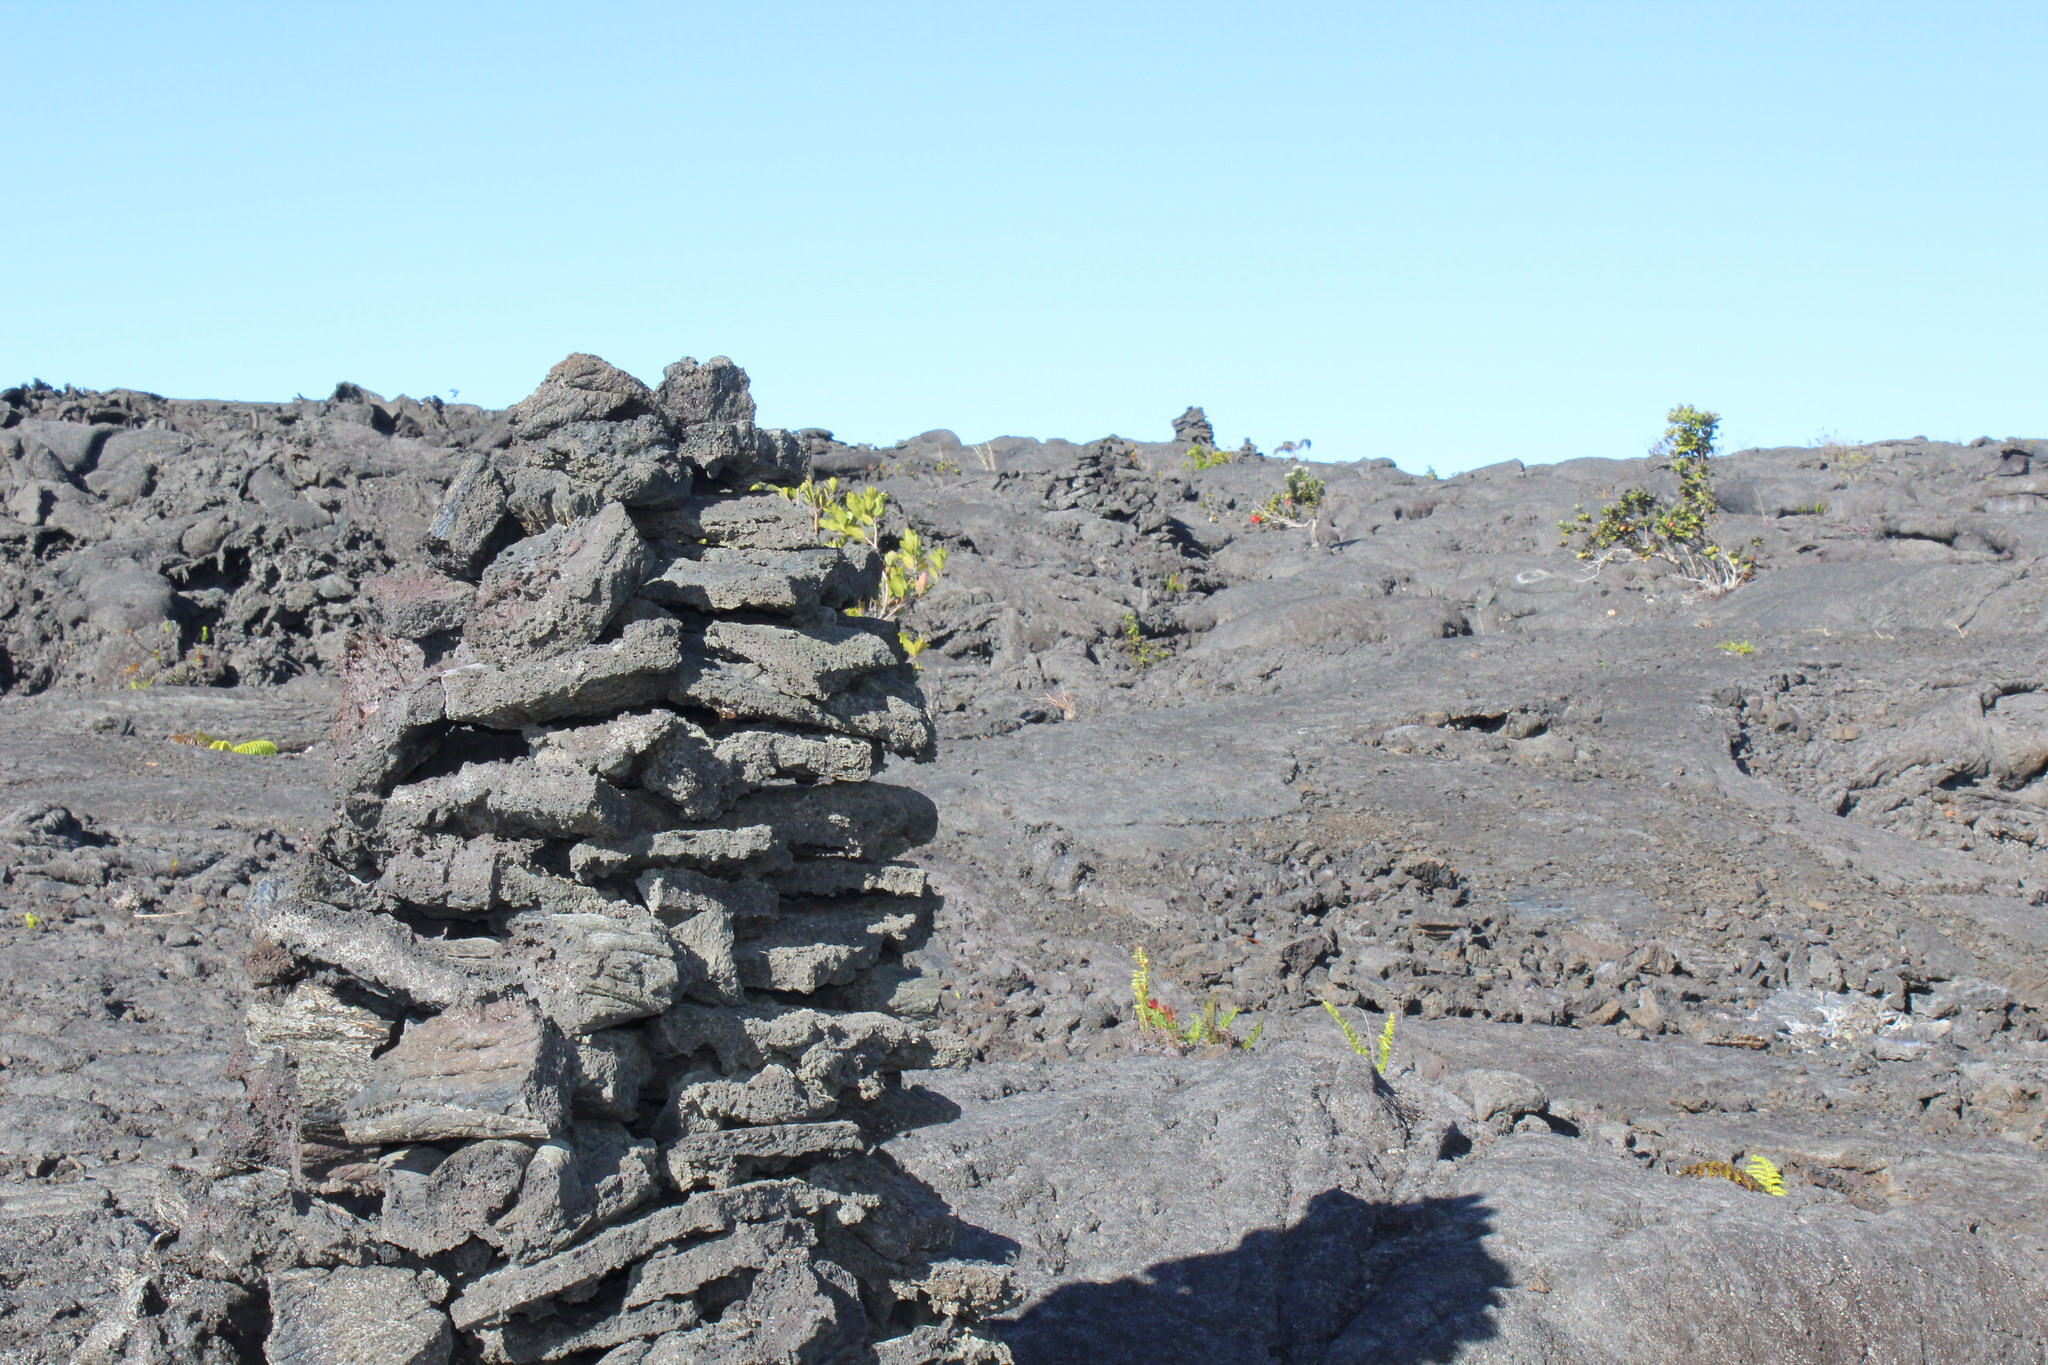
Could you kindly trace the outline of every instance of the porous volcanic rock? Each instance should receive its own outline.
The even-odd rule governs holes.
[[[1759,553],[1754,582],[1708,594],[1658,561],[1593,569],[1558,546],[1558,521],[1670,476],[1642,461],[1513,462],[1437,480],[1377,460],[1307,466],[1327,495],[1307,516],[1275,515],[1289,465],[1191,440],[964,441],[938,430],[881,450],[757,428],[736,366],[681,364],[654,387],[579,358],[515,414],[337,391],[324,403],[210,404],[26,385],[0,393],[0,756],[0,1357],[255,1361],[268,1338],[421,1351],[575,1361],[837,1348],[884,1363],[988,1354],[935,1319],[973,1313],[1022,1360],[1542,1361],[2039,1360],[2048,1335],[2048,853],[2041,852],[2039,567],[2048,553],[2036,441],[1892,440],[1717,455],[1718,537]],[[952,558],[899,628],[928,642],[916,692],[858,622],[787,636],[862,597],[874,563],[818,544],[807,510],[751,487],[801,478],[805,462],[889,494],[888,533],[912,526]],[[1186,1018],[1215,998],[1265,1027],[1255,1051],[1167,1057],[1133,1020],[1131,951],[1147,947],[1156,997]],[[1323,1010],[1330,1002],[1369,1035],[1399,1013],[1388,1106]],[[935,1019],[969,1041],[970,1064],[890,1079]],[[390,1301],[389,1337],[328,1330],[369,1285]],[[264,759],[167,741],[197,732],[277,742]],[[1724,1176],[1754,1154],[1783,1170],[1784,1198]],[[1011,1264],[1022,1299],[1005,1310],[990,1261]],[[854,1235],[826,1214],[877,1197]],[[925,1239],[963,1227],[947,1263]]]

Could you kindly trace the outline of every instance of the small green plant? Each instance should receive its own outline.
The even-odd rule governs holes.
[[[1426,467],[1425,477],[1432,481],[1437,481],[1440,477],[1432,465]]]
[[[958,475],[961,471],[961,467],[957,460],[947,455],[941,455],[936,462],[936,472],[943,476]]]
[[[928,592],[943,571],[949,553],[943,547],[927,546],[915,528],[906,528],[898,540],[897,546],[884,552],[884,568],[881,598],[863,605],[864,614],[893,621],[911,600]]]
[[[1132,986],[1136,1016],[1141,1035],[1155,1041],[1163,1042],[1180,1052],[1211,1045],[1248,1050],[1254,1047],[1263,1033],[1263,1021],[1248,1035],[1240,1040],[1230,1028],[1241,1011],[1237,1008],[1222,1009],[1217,998],[1212,995],[1200,1015],[1183,1026],[1179,1023],[1172,1007],[1163,1004],[1152,994],[1149,957],[1141,946],[1135,950]]]
[[[1170,594],[1179,595],[1186,591],[1186,584],[1181,574],[1177,571],[1167,573],[1163,581],[1163,590]]]
[[[914,668],[921,671],[922,666],[918,659],[929,646],[929,638],[925,636],[912,636],[906,631],[899,631],[898,639]]]
[[[1283,489],[1270,497],[1249,519],[1255,524],[1271,523],[1295,527],[1306,524],[1305,516],[1321,504],[1326,490],[1325,483],[1304,466],[1296,464],[1288,471]]]
[[[217,739],[202,730],[196,732],[173,734],[170,738],[171,742],[247,756],[276,756],[281,751],[274,742],[261,739],[235,743],[225,739]]]
[[[46,922],[32,912],[24,912],[22,916],[24,927],[32,931],[42,929]]]
[[[1680,492],[1669,504],[1645,487],[1631,488],[1603,507],[1597,520],[1581,506],[1559,525],[1562,545],[1571,546],[1577,539],[1576,556],[1592,564],[1595,575],[1608,563],[1661,558],[1675,566],[1679,576],[1709,596],[1717,596],[1745,583],[1755,574],[1755,558],[1728,550],[1711,539],[1710,527],[1718,512],[1710,466],[1720,417],[1683,404],[1668,412],[1666,433],[1651,454],[1669,459],[1656,467],[1676,473]]]
[[[841,547],[858,543],[879,550],[882,537],[882,522],[887,512],[888,495],[878,488],[865,487],[847,492],[841,499],[825,506],[818,515],[817,530],[828,537],[833,545]]]
[[[1184,463],[1188,468],[1198,471],[1212,469],[1233,463],[1237,453],[1218,450],[1198,444],[1190,449],[1184,457]]]
[[[1731,655],[1740,656],[1748,656],[1755,652],[1754,646],[1746,640],[1738,641],[1723,641],[1718,647],[1722,651]]]
[[[1323,1003],[1325,1009],[1337,1024],[1354,1053],[1369,1060],[1378,1074],[1386,1076],[1391,1061],[1399,1013],[1389,1012],[1378,1038],[1376,1049],[1362,1038],[1334,1004],[1326,999]]]
[[[1146,638],[1135,614],[1131,613],[1122,617],[1121,628],[1125,650],[1140,669],[1147,669],[1171,657],[1171,649]]]
[[[808,477],[800,484],[788,487],[758,483],[753,485],[753,491],[769,491],[788,501],[805,507],[811,514],[813,535],[820,532],[825,511],[839,503],[839,481],[835,476],[821,484]]]
[[[941,546],[928,546],[915,528],[905,528],[893,547],[884,548],[888,495],[878,488],[866,487],[841,492],[838,480],[832,477],[821,484],[807,478],[802,484],[786,487],[756,483],[756,491],[769,491],[811,511],[813,532],[837,548],[860,544],[883,554],[883,576],[880,595],[853,608],[850,613],[894,621],[911,600],[929,591],[943,572],[949,553]]]
[[[1769,1194],[1779,1197],[1786,1197],[1785,1183],[1780,1169],[1768,1158],[1760,1154],[1751,1154],[1745,1163],[1744,1170]]]

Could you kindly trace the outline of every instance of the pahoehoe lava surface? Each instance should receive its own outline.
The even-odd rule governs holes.
[[[1645,461],[1496,466],[1438,481],[1376,463],[1312,466],[1328,493],[1308,526],[1252,519],[1290,467],[1252,452],[1206,468],[1199,411],[1163,442],[912,439],[884,449],[759,427],[738,366],[680,362],[654,387],[577,356],[509,413],[337,389],[329,400],[247,405],[21,386],[0,401],[0,1358],[33,1361],[775,1360],[1741,1362],[2040,1361],[2048,1334],[2048,673],[2036,566],[2048,547],[2048,442],[1903,440],[1718,456],[1719,537],[1760,548],[1756,580],[1713,599],[1645,564],[1591,573],[1556,544],[1560,519],[1662,475]],[[887,491],[891,517],[950,550],[946,572],[899,624],[931,644],[911,671],[896,636],[840,614],[872,588],[873,562],[822,547],[788,505],[752,487],[810,473]],[[1265,1026],[1255,1049],[1183,1056],[1141,1046],[1129,990],[1135,948],[1182,1019],[1216,996]],[[1365,1031],[1402,1016],[1384,1081],[1337,1034],[1326,1000]],[[1784,1170],[1783,1198],[1696,1170],[1760,1155]],[[281,750],[245,756],[188,742],[200,735]]]

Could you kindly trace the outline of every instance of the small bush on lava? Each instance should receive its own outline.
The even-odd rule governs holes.
[[[1598,520],[1582,507],[1559,524],[1562,545],[1575,548],[1576,557],[1592,564],[1595,573],[1609,563],[1661,558],[1674,566],[1679,577],[1707,595],[1715,597],[1747,582],[1757,570],[1755,558],[1728,549],[1713,541],[1709,530],[1719,511],[1710,466],[1720,419],[1718,415],[1682,404],[1668,412],[1665,436],[1651,454],[1669,459],[1656,467],[1675,472],[1680,487],[1676,500],[1668,503],[1645,487],[1632,487],[1602,508]]]
[[[1170,648],[1146,638],[1135,614],[1126,614],[1121,621],[1121,629],[1124,639],[1124,648],[1139,669],[1147,669],[1170,658],[1172,653]]]
[[[1212,994],[1200,1015],[1182,1025],[1171,1006],[1162,1004],[1152,992],[1149,956],[1141,946],[1135,951],[1132,987],[1141,1045],[1182,1055],[1206,1047],[1249,1050],[1255,1046],[1263,1032],[1263,1021],[1242,1039],[1231,1029],[1240,1012],[1238,1008],[1221,1009],[1219,1000]]]
[[[821,483],[807,477],[801,484],[788,487],[756,483],[756,491],[769,491],[810,511],[814,533],[838,548],[859,543],[877,551],[883,557],[883,575],[880,596],[860,604],[849,613],[895,621],[910,603],[931,590],[943,572],[949,552],[944,547],[927,545],[915,527],[906,527],[892,548],[884,546],[883,522],[888,510],[888,494],[874,486],[848,490],[842,495],[836,477]],[[914,662],[918,650],[910,650],[907,638],[904,646]]]
[[[1306,520],[1322,502],[1326,491],[1325,483],[1305,466],[1297,464],[1288,471],[1283,489],[1270,497],[1249,519],[1254,523],[1296,527],[1306,524]]]

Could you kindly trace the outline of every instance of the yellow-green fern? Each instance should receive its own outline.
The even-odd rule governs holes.
[[[1716,1178],[1726,1180],[1754,1192],[1767,1193],[1767,1188],[1754,1176],[1726,1161],[1699,1162],[1683,1168],[1678,1172],[1682,1176],[1696,1178]]]
[[[1332,1002],[1325,1000],[1323,1006],[1342,1031],[1348,1044],[1357,1055],[1367,1058],[1377,1072],[1384,1076],[1390,1065],[1397,1025],[1398,1012],[1390,1012],[1380,1033],[1376,1048],[1359,1035]]]
[[[1760,1154],[1751,1154],[1745,1163],[1745,1171],[1769,1194],[1780,1197],[1787,1195],[1782,1172],[1770,1159]]]
[[[237,744],[225,739],[218,739],[201,730],[196,732],[174,734],[170,738],[172,743],[179,743],[221,752],[229,752],[246,756],[276,756],[281,751],[274,742],[262,739],[247,741]]]
[[[1151,996],[1149,956],[1140,946],[1134,953],[1135,968],[1132,979],[1132,988],[1137,1019],[1142,1029],[1162,1029],[1170,1027],[1171,1015]]]
[[[1323,1006],[1339,1027],[1354,1053],[1361,1056],[1370,1056],[1369,1047],[1342,1014],[1333,1002],[1325,1000]]]

